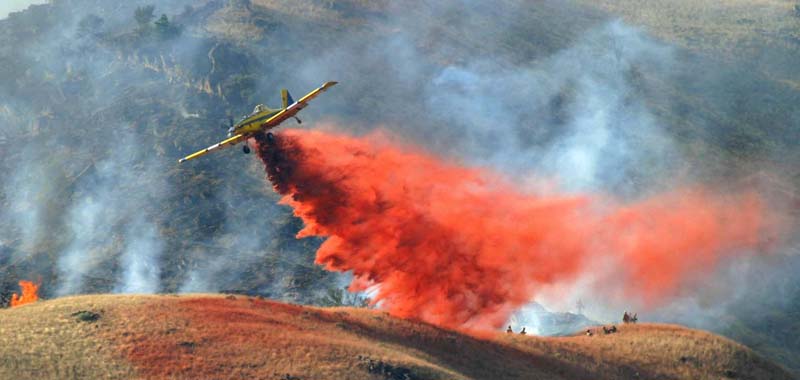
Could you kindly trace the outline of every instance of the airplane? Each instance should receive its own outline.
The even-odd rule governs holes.
[[[329,81],[296,101],[294,101],[286,89],[281,89],[282,109],[271,109],[262,104],[257,105],[254,111],[235,124],[230,120],[227,139],[190,155],[180,159],[179,164],[202,156],[216,150],[232,146],[244,141],[243,152],[246,154],[250,153],[250,148],[246,142],[250,138],[265,134],[267,141],[273,141],[273,135],[269,130],[277,127],[286,120],[294,118],[299,124],[303,122],[296,116],[299,111],[306,107],[309,101],[339,82]]]

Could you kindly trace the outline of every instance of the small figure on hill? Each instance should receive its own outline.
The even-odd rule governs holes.
[[[509,325],[506,331],[507,334],[512,334],[513,332],[513,331],[510,325]]]
[[[602,326],[602,327],[604,334],[610,334],[610,330],[604,326]]]
[[[594,335],[593,334],[591,330],[589,329],[587,329],[585,335],[590,337]]]
[[[524,326],[520,332],[520,335],[525,335],[527,334],[526,331],[525,327]]]
[[[630,316],[627,311],[625,311],[623,317],[623,323],[629,323],[630,321]]]
[[[615,325],[612,325],[612,326],[609,331],[612,333],[616,333],[618,331]]]
[[[637,323],[638,319],[638,318],[637,314],[639,313],[634,313],[632,317],[630,318],[630,322],[633,323]]]

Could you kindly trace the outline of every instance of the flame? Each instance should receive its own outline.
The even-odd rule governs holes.
[[[421,319],[440,326],[470,330],[498,329],[514,311],[532,300],[543,287],[576,280],[594,266],[609,265],[620,272],[609,280],[622,285],[623,293],[656,305],[677,292],[681,286],[711,271],[720,260],[757,245],[764,225],[764,206],[755,194],[724,196],[701,188],[676,190],[632,204],[622,204],[598,195],[539,195],[522,192],[496,174],[447,162],[412,148],[397,148],[381,133],[358,138],[317,131],[284,130],[271,145],[260,141],[257,150],[275,190],[306,224],[297,237],[320,236],[327,238],[317,252],[316,262],[333,271],[353,271],[352,291],[374,290],[374,300],[395,316]]]
[[[37,292],[38,294],[39,285],[29,281],[21,280],[19,284],[21,291],[21,297],[16,293],[13,294],[11,299],[10,306],[15,307],[30,303],[36,302],[39,298]]]

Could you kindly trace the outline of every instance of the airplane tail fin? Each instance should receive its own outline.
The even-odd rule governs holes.
[[[293,100],[291,95],[286,88],[281,90],[282,106],[283,108],[287,108],[290,105],[294,103],[294,100]]]

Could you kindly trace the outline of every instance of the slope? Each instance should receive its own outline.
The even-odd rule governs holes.
[[[0,311],[0,324],[3,328],[0,343],[0,376],[21,378],[165,378],[362,379],[597,379],[674,378],[697,379],[728,377],[747,379],[790,379],[788,373],[740,345],[705,332],[668,325],[623,326],[617,334],[552,338],[485,333],[481,339],[420,323],[392,318],[381,312],[363,309],[305,307],[242,296],[201,295],[181,296],[123,296],[97,295],[62,298]]]

